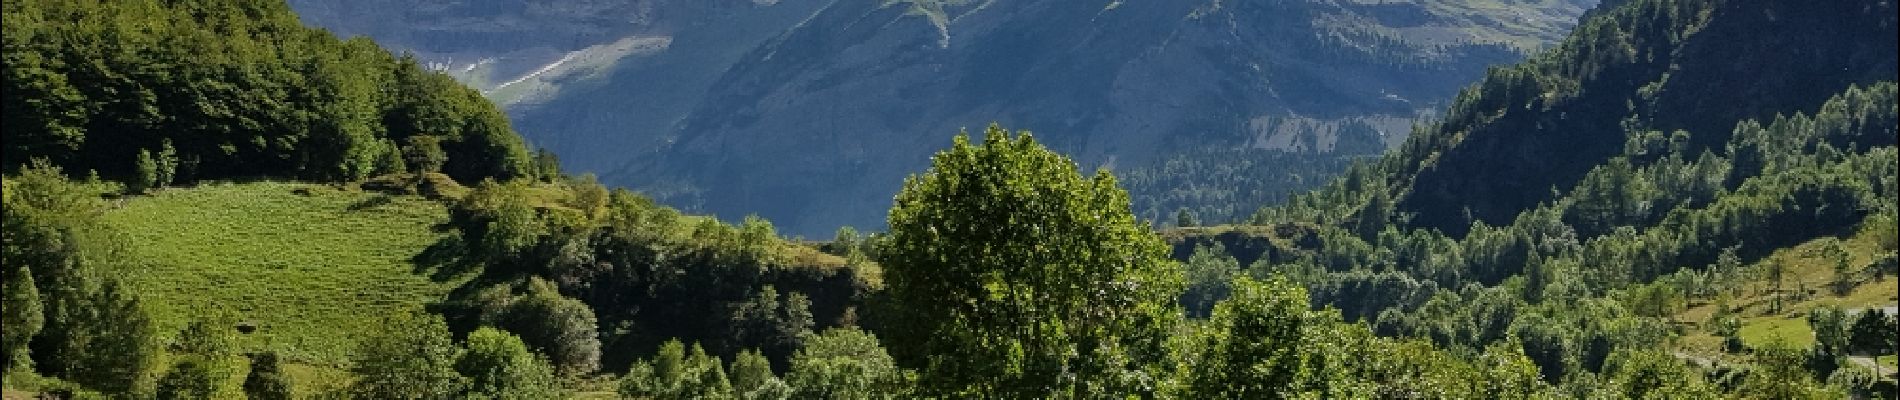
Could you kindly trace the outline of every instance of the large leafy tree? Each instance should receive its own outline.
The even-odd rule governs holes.
[[[459,397],[468,380],[456,371],[453,364],[459,359],[461,350],[454,344],[447,327],[440,317],[417,312],[388,317],[377,331],[360,341],[352,369],[357,378],[351,389],[358,397],[392,399],[446,399]]]
[[[1174,299],[1182,289],[1182,277],[1168,259],[1165,243],[1131,214],[1128,196],[1107,171],[1085,178],[1070,159],[1046,149],[1026,132],[1012,135],[999,126],[990,126],[981,145],[972,145],[965,134],[957,136],[952,147],[935,155],[931,170],[907,179],[889,216],[891,237],[883,254],[895,320],[889,332],[900,362],[922,370],[919,388],[926,396],[1028,398],[1136,395],[1153,391],[1156,371],[1146,370],[1165,358],[1162,337],[1181,316]]]

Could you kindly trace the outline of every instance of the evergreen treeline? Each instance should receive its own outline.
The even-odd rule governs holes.
[[[1305,192],[1322,185],[1349,166],[1353,156],[1334,154],[1315,154],[1253,149],[1204,149],[1173,155],[1152,165],[1127,171],[1124,180],[1133,200],[1133,208],[1138,216],[1166,225],[1179,227],[1226,224],[1243,221],[1261,204],[1277,204],[1296,194]]]

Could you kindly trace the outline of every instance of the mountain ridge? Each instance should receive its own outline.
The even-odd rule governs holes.
[[[606,183],[635,188],[668,204],[729,218],[758,213],[790,232],[817,237],[840,225],[880,227],[882,216],[872,212],[888,201],[904,171],[913,169],[958,128],[976,128],[995,122],[1028,128],[1057,149],[1074,155],[1088,168],[1134,169],[1180,152],[1247,146],[1306,152],[1330,152],[1341,131],[1361,136],[1345,142],[1397,143],[1412,119],[1429,112],[1491,64],[1515,61],[1532,48],[1560,36],[1592,2],[1552,0],[1506,8],[1484,1],[1195,3],[1008,1],[831,2],[791,0],[732,6],[699,24],[673,24],[671,45],[656,54],[624,58],[587,77],[567,80],[547,101],[509,105],[511,117],[532,142],[555,150],[571,170],[597,172]],[[1343,128],[1374,120],[1375,130]],[[1375,152],[1380,146],[1359,146],[1353,152]],[[1263,124],[1266,117],[1299,123]]]

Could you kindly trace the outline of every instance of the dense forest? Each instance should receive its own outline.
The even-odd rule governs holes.
[[[38,158],[72,171],[96,171],[104,178],[144,185],[188,184],[200,180],[266,177],[345,181],[428,166],[463,181],[533,175],[530,155],[499,110],[474,91],[405,59],[398,59],[365,38],[341,40],[324,31],[305,28],[282,2],[220,1],[157,2],[153,1],[23,1],[6,4],[5,67],[5,167],[16,169]],[[406,166],[407,153],[426,150],[447,154],[443,164]]]
[[[1280,204],[1293,196],[1319,187],[1344,171],[1355,159],[1367,156],[1350,153],[1305,153],[1258,149],[1216,150],[1209,149],[1173,155],[1152,165],[1122,173],[1136,215],[1164,226],[1182,227],[1229,224],[1247,220],[1262,204]]]
[[[1027,132],[992,125],[979,134],[959,133],[900,185],[883,233],[842,228],[828,241],[787,240],[763,217],[732,224],[667,208],[640,194],[562,172],[553,153],[531,150],[481,94],[369,42],[305,28],[283,3],[233,0],[4,2],[5,114],[0,334],[6,398],[631,398],[636,399],[1131,398],[1897,398],[1892,369],[1900,326],[1891,312],[1900,265],[1900,85],[1896,85],[1896,10],[1891,2],[1806,3],[1762,0],[1629,0],[1592,13],[1567,40],[1520,65],[1497,67],[1392,153],[1358,160],[1236,151],[1193,155],[1121,178],[1105,170],[1089,173]],[[327,242],[317,226],[419,242],[377,285],[334,292],[356,305],[309,315],[358,314],[360,325],[304,327],[242,304],[200,309],[160,303],[222,295],[221,288],[175,287],[184,275],[213,274],[217,259],[180,269],[147,242],[210,230],[202,248],[233,247],[297,291],[337,290],[296,280],[335,266],[275,263]],[[273,238],[246,237],[243,221],[197,220],[153,234],[127,211],[190,194],[222,192],[276,214],[336,197],[344,211],[311,214]],[[287,295],[259,289],[229,298],[240,303]],[[1124,187],[1173,194],[1138,204]],[[425,285],[413,305],[383,294]],[[388,226],[392,215],[425,222]],[[1244,225],[1201,226],[1242,217]]]

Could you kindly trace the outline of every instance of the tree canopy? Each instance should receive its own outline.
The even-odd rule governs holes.
[[[931,169],[907,179],[890,213],[890,238],[881,254],[894,310],[888,336],[901,364],[921,370],[919,389],[929,396],[978,397],[1125,396],[1151,392],[1158,377],[1152,366],[1163,357],[1163,338],[1181,316],[1174,304],[1183,282],[1162,241],[1130,213],[1127,195],[1106,171],[1084,178],[1072,161],[1041,146],[1027,131],[1013,135],[993,124],[980,145],[973,145],[965,135],[956,136],[951,147],[934,155]]]

